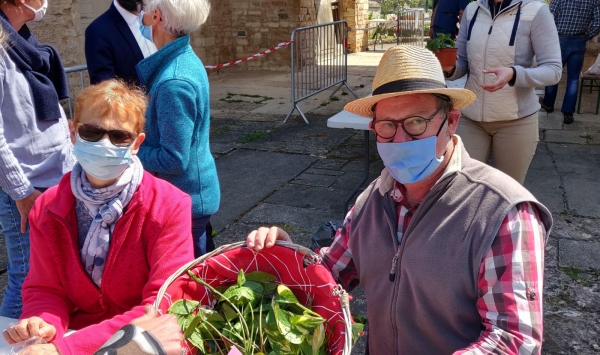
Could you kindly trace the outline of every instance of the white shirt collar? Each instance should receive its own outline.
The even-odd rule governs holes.
[[[134,14],[133,14],[125,9],[119,4],[117,0],[113,0],[113,4],[114,4],[117,10],[121,15],[125,21],[128,25],[129,26],[133,26],[138,20],[139,16]]]

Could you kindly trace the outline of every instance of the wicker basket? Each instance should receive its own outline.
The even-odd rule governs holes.
[[[183,298],[196,300],[207,305],[210,301],[210,294],[204,287],[192,280],[187,271],[191,271],[214,287],[234,284],[240,267],[247,273],[255,271],[269,272],[277,276],[278,282],[291,288],[302,303],[313,302],[313,310],[323,316],[329,323],[333,323],[334,334],[328,344],[328,353],[338,355],[350,355],[352,347],[352,319],[349,307],[349,296],[333,279],[329,271],[325,272],[325,266],[319,265],[320,257],[309,249],[289,242],[277,241],[274,247],[258,252],[245,247],[246,243],[242,242],[225,245],[186,264],[167,279],[159,291],[154,306],[160,312],[165,313],[172,303]],[[185,353],[194,353],[193,346],[185,341]],[[294,281],[294,275],[299,275],[302,282]]]

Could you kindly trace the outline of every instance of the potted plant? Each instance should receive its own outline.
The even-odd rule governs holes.
[[[428,40],[426,44],[426,48],[434,53],[440,62],[442,67],[446,67],[455,66],[457,57],[457,48],[455,48],[456,41],[447,34],[443,33],[437,33],[436,38]]]

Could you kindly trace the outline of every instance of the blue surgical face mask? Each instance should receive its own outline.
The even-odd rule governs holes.
[[[131,154],[130,147],[118,147],[114,145],[107,139],[103,139],[97,142],[89,142],[81,139],[77,133],[73,153],[85,172],[98,179],[103,180],[110,180],[115,179],[121,175],[130,165],[133,159]]]
[[[147,26],[143,25],[143,19],[144,13],[142,10],[138,19],[140,32],[141,32],[142,36],[148,40],[148,41],[153,42],[152,30],[152,26]]]
[[[424,180],[432,175],[441,164],[443,160],[444,156],[437,158],[436,153],[437,135],[427,138],[399,143],[377,143],[377,148],[385,166],[393,177],[399,182],[403,184],[412,184]]]

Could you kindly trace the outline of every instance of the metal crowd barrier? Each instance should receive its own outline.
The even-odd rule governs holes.
[[[354,96],[358,97],[347,83],[347,26],[346,21],[338,21],[324,24],[294,29],[291,35],[291,97],[292,109],[284,120],[284,124],[296,109],[305,121],[309,123],[304,114],[298,106],[299,102],[334,86],[338,86],[330,96],[331,98],[342,86],[346,86]]]
[[[65,68],[69,84],[69,89],[70,97],[67,99],[68,103],[69,114],[68,118],[73,119],[73,105],[74,93],[83,90],[87,85],[90,80],[86,81],[87,65],[84,64]],[[79,74],[79,82],[72,80],[75,75]]]
[[[423,47],[424,46],[425,30],[424,22],[425,18],[425,13],[424,9],[409,9],[411,10],[406,10],[399,13],[397,23],[397,36],[396,41],[397,45],[401,44],[412,45]]]

